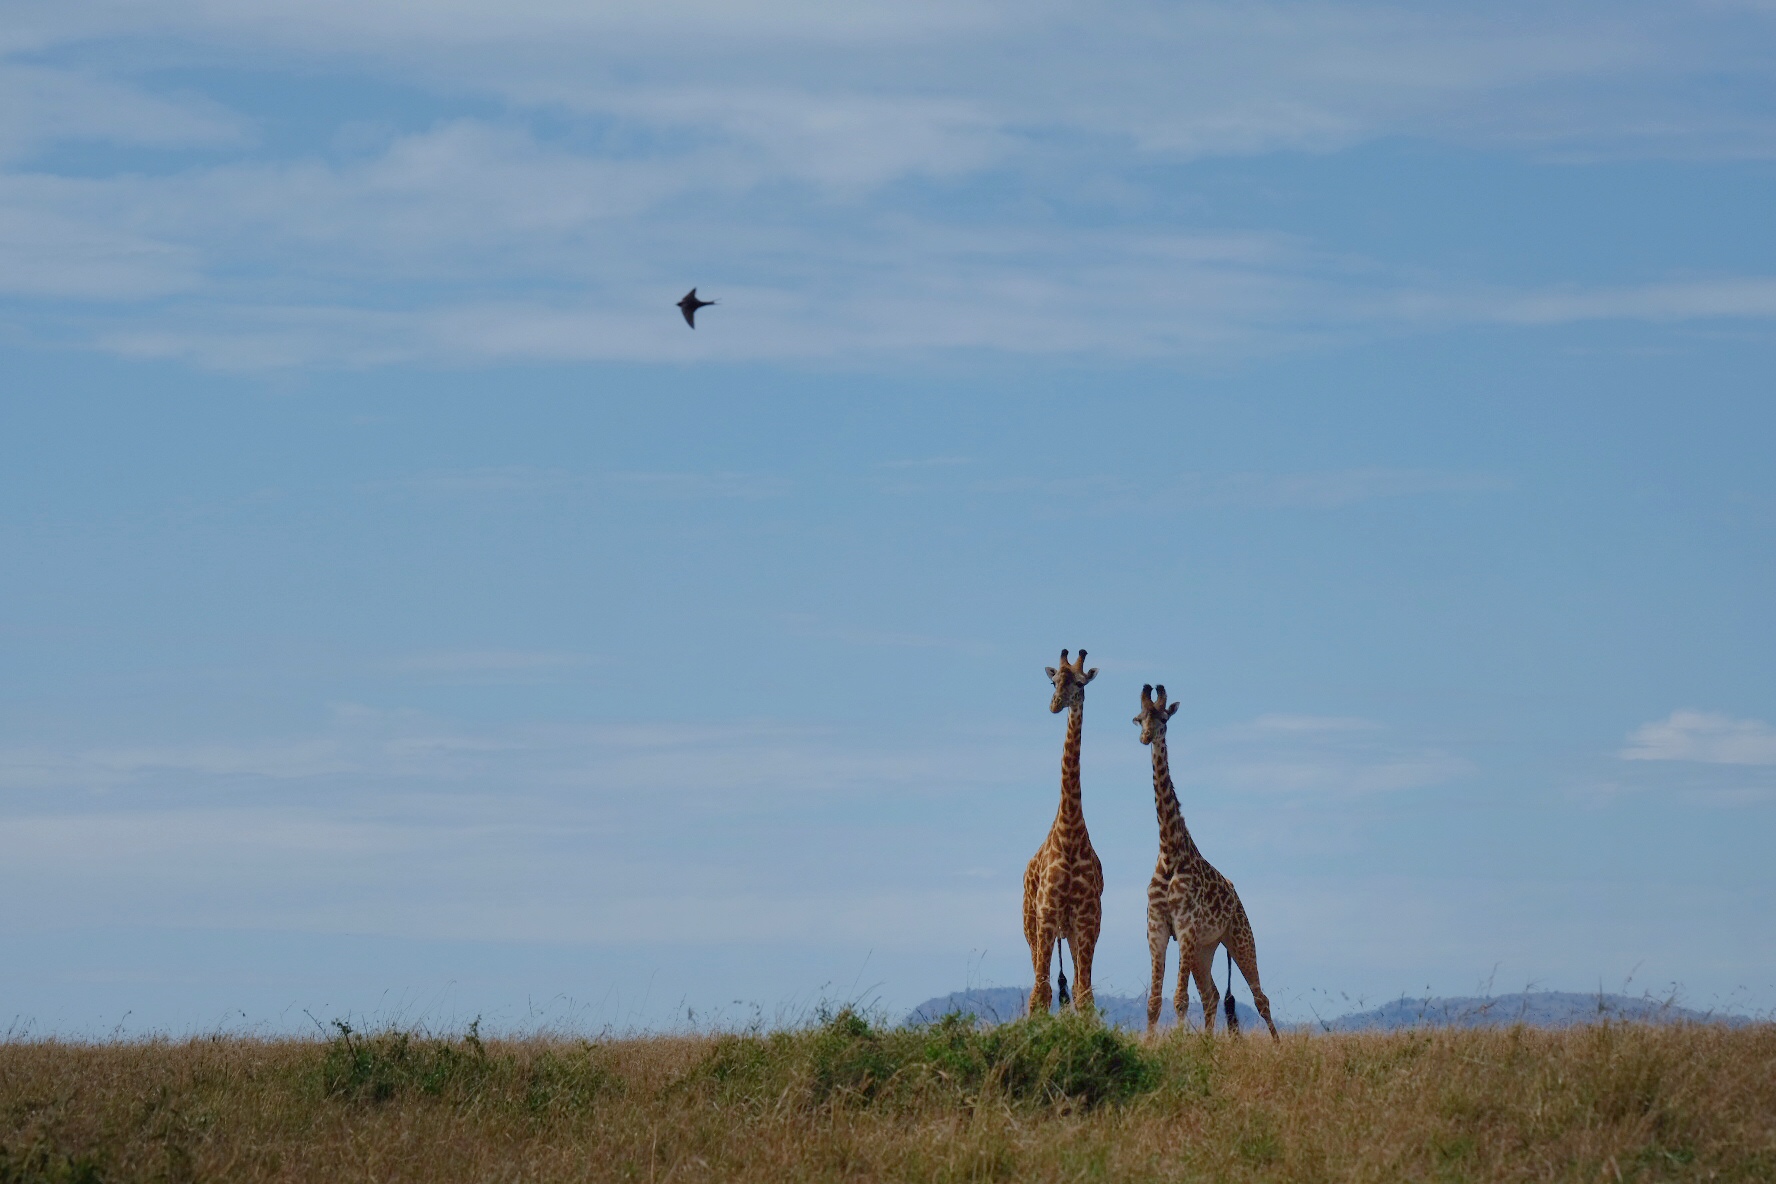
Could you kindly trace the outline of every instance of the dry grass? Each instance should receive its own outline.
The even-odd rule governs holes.
[[[915,1032],[877,1030],[844,1013],[819,1027],[791,1034],[585,1042],[343,1034],[330,1042],[227,1038],[86,1045],[34,1040],[0,1044],[0,1181],[227,1180],[644,1180],[652,1182],[834,1180],[1776,1180],[1776,1028],[1604,1026],[1560,1032],[1525,1030],[1229,1039],[1183,1034],[1151,1047],[1082,1022],[1037,1021],[979,1034],[958,1023]]]

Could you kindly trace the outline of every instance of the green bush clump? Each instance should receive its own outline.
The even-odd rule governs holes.
[[[1133,1038],[1086,1015],[1037,1016],[989,1029],[978,1028],[971,1017],[953,1015],[921,1028],[881,1029],[848,1008],[810,1029],[770,1034],[721,1037],[695,1073],[726,1099],[762,1105],[909,1104],[924,1100],[976,1102],[987,1096],[1018,1102],[1086,1109],[1126,1100],[1157,1088],[1163,1077],[1160,1063]]]
[[[582,1111],[605,1092],[621,1092],[623,1083],[608,1070],[592,1045],[582,1041],[577,1049],[560,1051],[542,1050],[522,1071],[523,1099],[525,1107],[532,1115],[541,1118]]]
[[[334,1020],[335,1036],[329,1041],[321,1068],[323,1090],[330,1096],[381,1102],[414,1094],[437,1097],[447,1094],[473,1094],[488,1076],[491,1067],[487,1051],[479,1036],[477,1020],[459,1042],[395,1030],[372,1034],[356,1032],[345,1020]]]
[[[95,1161],[88,1156],[70,1156],[40,1146],[15,1154],[4,1145],[0,1145],[0,1184],[103,1184],[104,1177]]]

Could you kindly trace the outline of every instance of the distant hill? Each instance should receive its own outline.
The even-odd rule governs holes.
[[[1488,997],[1402,998],[1372,1009],[1323,1021],[1315,1026],[1331,1031],[1394,1030],[1417,1027],[1495,1028],[1522,1024],[1533,1027],[1560,1028],[1606,1021],[1627,1021],[1660,1024],[1691,1023],[1719,1023],[1737,1027],[1752,1022],[1745,1017],[1700,1012],[1648,997],[1637,998],[1614,994],[1541,991]]]
[[[958,992],[928,1000],[912,1010],[904,1021],[910,1025],[930,1023],[952,1012],[975,1015],[979,1021],[991,1024],[1011,1021],[1024,1016],[1030,988],[983,988]],[[1099,994],[1094,1001],[1106,1021],[1113,1026],[1144,1029],[1146,1022],[1146,998]],[[1244,999],[1240,998],[1236,1004],[1242,1030],[1263,1030],[1263,1021]],[[1176,1019],[1174,1009],[1169,999],[1163,1004],[1160,1022],[1161,1027],[1172,1027]],[[1190,1003],[1190,1020],[1195,1025],[1201,1027],[1201,1000],[1193,996]],[[1218,1016],[1218,1025],[1225,1018]]]
[[[1404,998],[1368,1010],[1294,1026],[1325,1031],[1397,1030],[1418,1027],[1491,1028],[1522,1024],[1533,1027],[1562,1028],[1608,1020],[1654,1023],[1718,1023],[1736,1027],[1753,1022],[1745,1017],[1700,1012],[1660,1000],[1619,995],[1542,991],[1488,997]],[[905,1021],[908,1025],[931,1023],[952,1012],[975,1015],[982,1023],[994,1024],[1022,1018],[1030,990],[1012,987],[965,990],[927,1000],[909,1013]],[[1146,998],[1100,994],[1095,1002],[1109,1024],[1127,1028],[1145,1028]],[[1242,1031],[1262,1031],[1262,1021],[1241,993],[1237,1004]],[[1201,1003],[1192,993],[1189,1016],[1192,1026],[1201,1025]],[[1169,999],[1161,1010],[1161,1027],[1171,1027],[1176,1021]]]

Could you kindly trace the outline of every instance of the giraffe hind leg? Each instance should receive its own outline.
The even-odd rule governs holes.
[[[1092,970],[1100,924],[1100,919],[1094,914],[1083,917],[1074,924],[1074,936],[1069,938],[1069,946],[1073,955],[1075,974],[1075,995],[1074,1006],[1077,1011],[1092,1011],[1095,1007],[1092,979]]]
[[[1162,1004],[1166,955],[1170,939],[1170,934],[1150,920],[1149,927],[1149,940],[1152,969],[1147,1011],[1147,1030],[1150,1036],[1156,1031]]]
[[[1212,966],[1218,943],[1194,949],[1190,968],[1194,975],[1202,1000],[1205,1032],[1214,1032],[1219,1006],[1219,992],[1213,980]],[[1186,969],[1181,963],[1180,971],[1181,981]]]
[[[1255,941],[1248,921],[1227,938],[1227,947],[1252,993],[1255,1006],[1274,1039],[1281,1040],[1272,1019],[1268,999],[1261,987],[1255,949]]]
[[[1174,1002],[1178,1026],[1182,1030],[1188,1026],[1189,987],[1196,957],[1194,932],[1185,928],[1175,929],[1178,943],[1178,976]],[[1208,1010],[1205,1006],[1205,1016]]]

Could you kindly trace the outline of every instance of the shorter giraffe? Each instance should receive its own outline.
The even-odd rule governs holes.
[[[1092,963],[1101,923],[1102,867],[1092,847],[1083,816],[1080,767],[1084,687],[1097,675],[1097,669],[1085,670],[1086,651],[1080,650],[1077,661],[1069,663],[1067,650],[1062,650],[1060,667],[1046,670],[1055,688],[1050,707],[1052,713],[1070,712],[1063,752],[1060,801],[1055,820],[1044,842],[1026,868],[1023,905],[1024,932],[1031,951],[1035,980],[1029,1006],[1029,1014],[1047,1014],[1051,999],[1050,966],[1058,940],[1065,939],[1073,957],[1076,980],[1073,1007],[1082,1012],[1093,1008]]]
[[[1194,975],[1202,998],[1205,1030],[1214,1031],[1219,993],[1213,981],[1212,965],[1216,948],[1224,944],[1249,984],[1257,1008],[1275,1040],[1277,1033],[1259,977],[1253,934],[1247,914],[1231,882],[1203,858],[1185,824],[1169,771],[1165,735],[1167,724],[1180,705],[1168,705],[1164,687],[1143,686],[1140,713],[1133,721],[1141,727],[1141,741],[1152,749],[1154,793],[1160,832],[1158,865],[1148,888],[1148,928],[1152,974],[1147,1013],[1149,1034],[1155,1031],[1161,1007],[1166,955],[1171,938],[1179,943],[1179,977],[1174,1003],[1179,1023],[1184,1024],[1187,1011],[1189,978]]]

